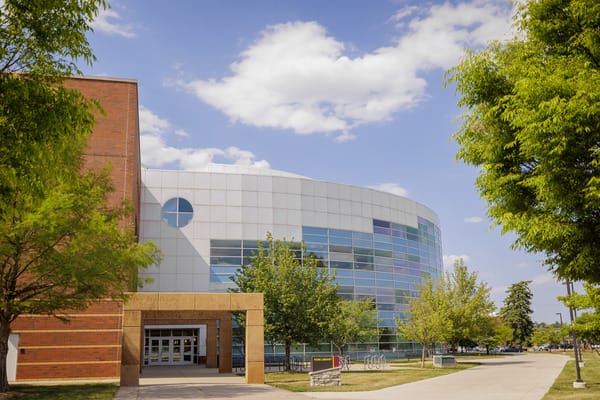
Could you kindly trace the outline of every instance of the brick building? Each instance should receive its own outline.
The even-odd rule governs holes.
[[[119,379],[121,366],[122,326],[123,305],[118,301],[97,302],[84,312],[68,312],[69,323],[65,323],[53,317],[34,315],[21,315],[12,325],[11,339],[13,354],[9,359],[9,380],[24,381],[35,380],[86,379]],[[112,202],[129,201],[134,207],[133,219],[137,229],[139,219],[140,181],[140,156],[137,93],[137,82],[133,80],[98,78],[76,78],[66,81],[65,86],[79,90],[87,97],[99,101],[106,114],[97,116],[97,122],[89,142],[85,157],[87,168],[101,168],[108,164],[111,166],[112,176],[115,191],[109,195]]]

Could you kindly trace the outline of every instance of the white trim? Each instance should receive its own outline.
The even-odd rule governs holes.
[[[198,329],[205,325],[206,327],[206,324],[202,324],[200,325],[144,325],[144,329],[171,329],[190,328]]]

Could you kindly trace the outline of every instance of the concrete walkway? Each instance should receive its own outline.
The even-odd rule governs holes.
[[[287,400],[333,399],[364,400],[376,399],[380,400],[415,399],[424,400],[437,398],[465,400],[539,400],[544,396],[568,360],[568,356],[533,353],[480,360],[482,365],[462,371],[439,377],[370,392],[320,392],[292,393],[265,385],[246,385],[242,377],[231,374],[219,374],[214,370],[194,367],[182,368],[156,367],[144,369],[139,387],[121,387],[113,400],[151,400],[168,399],[175,400],[192,399]]]

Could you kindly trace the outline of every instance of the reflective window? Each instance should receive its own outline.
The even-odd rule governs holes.
[[[179,228],[188,225],[193,216],[193,209],[191,204],[186,199],[179,197],[169,199],[163,206],[162,211],[162,220],[172,227]]]

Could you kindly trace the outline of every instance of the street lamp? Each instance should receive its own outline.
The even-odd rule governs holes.
[[[563,321],[561,312],[557,312],[556,315],[558,315],[560,319],[560,323],[561,341],[563,343],[561,343],[563,351],[564,352],[566,352],[566,343],[564,339],[564,336],[562,336]]]
[[[585,388],[586,386],[585,382],[581,379],[580,366],[580,355],[578,351],[578,346],[576,332],[573,327],[574,317],[574,312],[573,308],[569,305],[569,311],[571,323],[571,331],[573,339],[575,362],[577,378],[575,382],[573,382],[573,388]],[[568,297],[570,298],[572,294],[572,287],[573,283],[570,281],[566,281],[565,284],[566,284]]]

